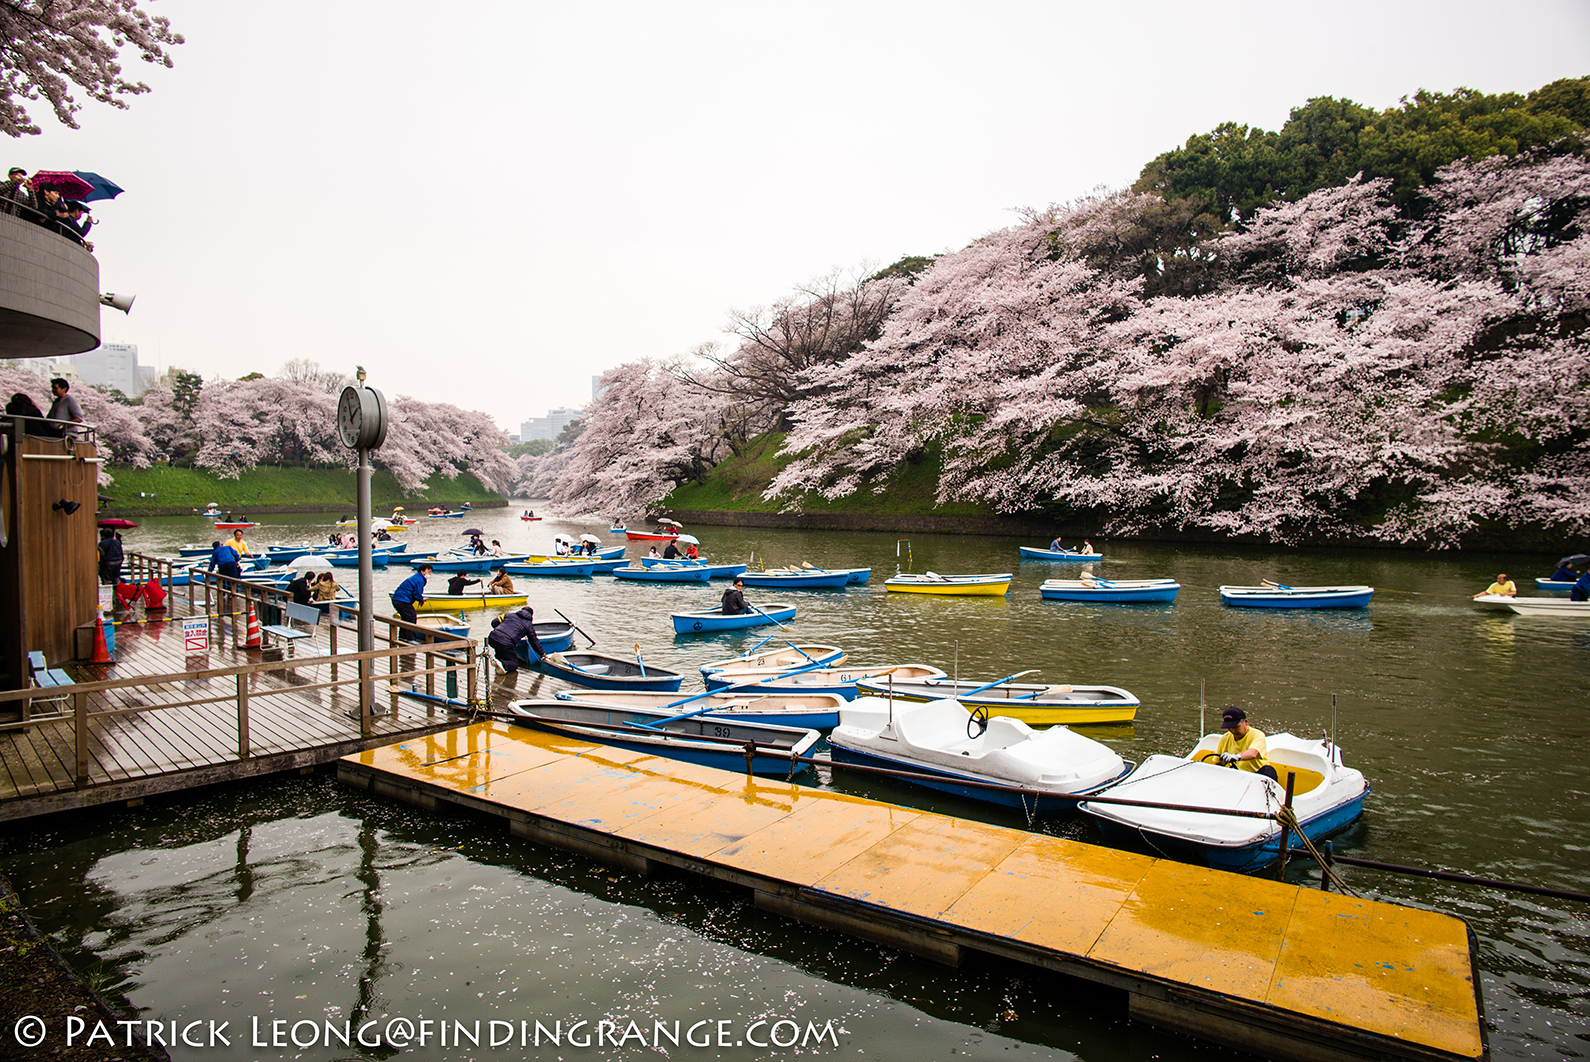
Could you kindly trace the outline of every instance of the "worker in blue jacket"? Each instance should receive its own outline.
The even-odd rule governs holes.
[[[1570,592],[1570,600],[1582,602],[1590,599],[1590,566],[1587,566],[1574,585]]]
[[[229,545],[216,540],[212,545],[213,551],[210,563],[210,570],[215,571],[222,575],[237,579],[241,579],[241,571],[239,565],[239,555],[236,550]]]
[[[432,569],[432,564],[423,563],[416,566],[413,574],[402,582],[391,596],[392,603],[400,618],[410,624],[417,624],[416,606],[423,603],[426,580]],[[408,630],[402,630],[400,640],[407,642],[416,642],[420,640],[419,634]]]
[[[534,661],[545,655],[534,628],[533,610],[526,605],[513,613],[492,621],[492,630],[487,636],[486,640],[493,650],[499,664],[505,672],[515,672],[519,665],[517,649],[518,642],[527,638],[531,652],[530,659]]]

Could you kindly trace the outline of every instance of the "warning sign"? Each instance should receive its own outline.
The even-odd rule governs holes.
[[[183,618],[183,633],[186,653],[203,653],[208,651],[209,643],[209,623],[208,618]]]

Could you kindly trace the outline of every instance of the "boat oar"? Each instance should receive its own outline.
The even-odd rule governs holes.
[[[700,699],[722,693],[729,693],[744,689],[755,688],[763,679],[736,683],[718,689],[705,691],[662,706],[663,709],[675,708]],[[704,708],[643,724],[636,724],[644,726],[656,726],[716,710],[720,706],[709,706]],[[825,666],[819,662],[784,673],[779,677],[807,672]]]
[[[962,693],[956,694],[956,698],[968,697],[1025,676],[1036,673],[1042,669],[1029,669],[983,685]]]
[[[768,641],[772,639],[773,635],[768,635],[761,640],[748,650],[741,654],[741,658],[749,658],[758,649]]]
[[[747,602],[747,606],[753,611],[764,616],[766,618],[782,629],[788,629],[785,624],[779,621],[757,606]]]
[[[1276,589],[1289,592],[1293,591],[1292,587],[1266,579],[1261,581],[1262,585]]]
[[[809,654],[804,651],[800,646],[785,638],[787,644],[808,660],[818,664],[818,661]]]
[[[564,621],[569,623],[572,629],[578,632],[588,640],[590,644],[588,648],[593,647],[596,643],[594,639],[558,609],[552,610],[561,617]]]
[[[643,679],[648,678],[639,646],[636,642],[634,647],[637,661]]]

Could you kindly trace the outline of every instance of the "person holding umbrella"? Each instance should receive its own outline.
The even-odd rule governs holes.
[[[101,538],[98,544],[98,566],[101,585],[113,585],[119,582],[124,559],[124,551],[122,543],[116,536],[114,527],[101,525]]]

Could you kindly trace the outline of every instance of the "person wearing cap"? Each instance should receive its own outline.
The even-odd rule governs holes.
[[[1277,772],[1267,759],[1267,743],[1263,732],[1251,726],[1243,709],[1231,705],[1224,710],[1222,726],[1223,733],[1216,751],[1222,765],[1265,775],[1275,781],[1279,781]]]
[[[742,578],[735,577],[731,588],[725,591],[722,596],[722,614],[727,615],[739,615],[753,611],[746,601],[743,591],[744,584]]]
[[[1505,572],[1497,575],[1496,579],[1486,590],[1472,597],[1476,598],[1487,595],[1495,595],[1513,597],[1518,593],[1515,583],[1509,579]]]
[[[415,566],[414,574],[405,579],[391,595],[391,601],[400,618],[410,624],[418,624],[416,606],[425,602],[424,592],[427,577],[432,572],[432,564],[422,563]],[[419,642],[419,636],[412,631],[402,630],[400,640],[407,642]]]
[[[0,187],[0,213],[15,216],[31,217],[30,211],[36,210],[36,199],[26,172],[22,167],[12,166],[9,171],[7,180]]]
[[[65,216],[62,222],[64,235],[85,246],[86,250],[93,251],[93,243],[85,239],[95,223],[91,216],[84,220],[84,215],[88,213],[88,209],[84,203],[74,200],[64,200]]]

